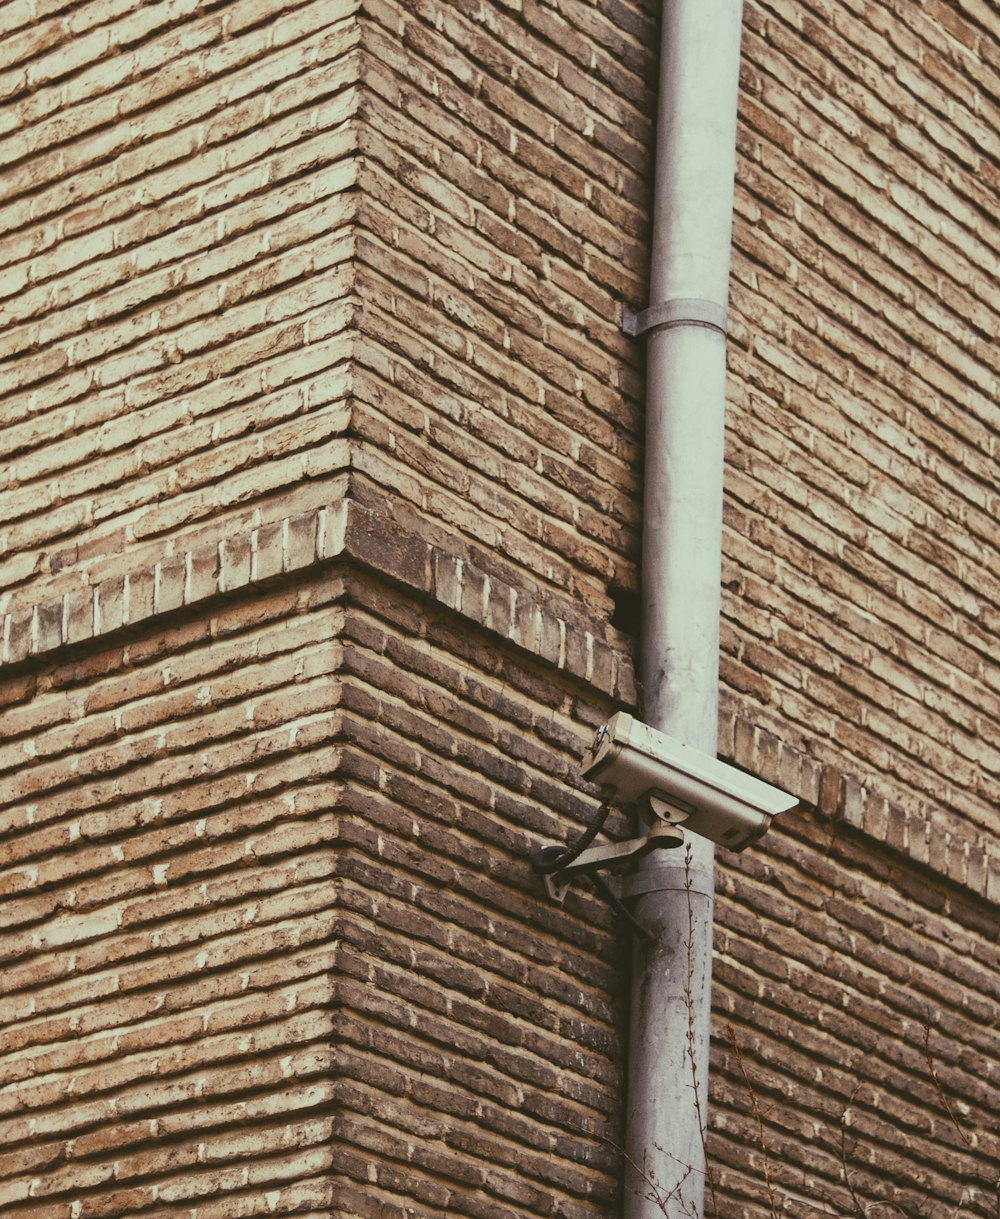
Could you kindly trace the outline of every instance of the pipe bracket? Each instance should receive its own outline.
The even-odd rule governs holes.
[[[636,338],[652,330],[659,330],[686,325],[706,327],[718,331],[725,337],[728,331],[726,310],[712,301],[694,298],[678,298],[654,304],[636,314],[624,306],[621,329],[624,333]]]

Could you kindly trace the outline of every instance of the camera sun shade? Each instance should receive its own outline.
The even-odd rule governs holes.
[[[598,730],[593,743],[581,762],[583,776],[604,789],[607,798],[616,804],[647,800],[653,812],[664,821],[684,824],[684,828],[738,852],[765,833],[773,817],[796,806],[798,799],[620,712]]]

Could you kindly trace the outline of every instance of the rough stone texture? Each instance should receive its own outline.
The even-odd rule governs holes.
[[[527,862],[538,844],[566,839],[597,807],[576,766],[595,726],[617,708],[642,710],[634,674],[643,384],[641,345],[619,332],[622,309],[644,306],[657,11],[651,3],[427,0],[173,2],[13,0],[0,11],[5,61],[0,78],[0,927],[0,1210],[37,1219],[129,1214],[196,1219],[262,1214],[596,1219],[619,1212],[627,938],[585,884],[551,904]],[[878,1215],[956,1219],[996,1217],[1000,710],[996,302],[1000,15],[982,0],[746,0],[732,287],[720,755],[797,795],[803,804],[747,854],[720,858],[708,1197],[714,1219]],[[652,1148],[646,1166],[661,1186],[675,1169]]]

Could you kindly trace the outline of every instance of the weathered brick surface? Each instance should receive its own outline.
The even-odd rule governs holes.
[[[570,687],[553,691],[533,663],[511,657],[477,667],[478,648],[454,614],[411,630],[421,602],[364,582],[294,575],[293,581],[163,631],[158,626],[82,661],[52,657],[0,712],[3,842],[0,863],[4,1052],[0,1067],[0,1194],[6,1206],[44,1207],[65,1197],[84,1214],[130,1213],[160,1204],[270,1211],[282,1180],[293,1179],[310,1205],[324,1181],[334,1213],[359,1155],[377,1157],[360,1175],[402,1199],[452,1169],[488,1209],[496,1200],[538,1211],[601,1215],[615,1194],[615,1158],[599,1138],[617,1102],[618,1056],[615,943],[606,911],[585,896],[561,912],[545,900],[525,859],[537,836],[558,837],[564,813],[582,817],[587,801],[579,792],[562,794],[588,710]],[[443,1054],[440,1020],[456,1021]],[[442,1106],[434,1136],[423,1112]],[[388,1120],[385,1094],[401,1098]]]
[[[521,1180],[513,1213],[546,1214],[558,1203],[552,1177],[566,1181],[576,1215],[617,1205],[607,1177],[582,1168],[614,1170],[621,1026],[607,1000],[622,993],[621,958],[601,952],[614,938],[605,912],[581,891],[561,909],[545,903],[525,861],[532,844],[550,839],[588,811],[576,788],[574,742],[601,706],[586,708],[550,677],[541,687],[463,628],[460,612],[436,614],[359,582],[345,626],[345,733],[364,753],[345,752],[345,913],[340,1000],[361,1021],[345,1020],[345,1035],[358,1052],[346,1055],[338,1136],[353,1151],[342,1162],[349,1178],[369,1181],[381,1205],[421,1205],[430,1213],[506,1214],[512,1183],[485,1166],[516,1161]],[[882,854],[851,828],[833,829],[827,816],[805,813],[772,831],[767,850],[725,864],[720,877],[712,1147],[718,1214],[766,1214],[762,1138],[778,1203],[787,1213],[851,1213],[850,1181],[860,1198],[896,1198],[915,1213],[949,1213],[965,1190],[969,1214],[988,1214],[995,1077],[996,907],[963,894],[963,887]],[[736,725],[731,736],[739,757],[752,750],[816,801],[822,777],[813,763]],[[762,1136],[752,1113],[751,1088],[765,1116]],[[726,1032],[735,1026],[740,1067]],[[552,1165],[558,1153],[577,1165]]]
[[[28,606],[99,581],[110,572],[160,559],[174,537],[200,531],[218,541],[251,510],[266,521],[290,487],[335,473],[344,460],[334,441],[345,430],[352,272],[358,27],[346,6],[244,2],[205,15],[187,3],[154,13],[141,6],[85,6],[86,19],[51,17],[32,57],[8,72],[0,214],[3,231],[2,448],[6,470],[0,510],[0,579],[5,607]]]
[[[487,34],[473,6],[425,3],[400,15],[390,6],[374,5],[363,43],[366,60],[362,145],[365,155],[358,266],[366,306],[359,323],[366,342],[358,348],[366,439],[394,459],[379,479],[424,500],[433,515],[569,590],[599,615],[611,612],[610,586],[634,587],[637,538],[636,404],[630,367],[634,351],[618,330],[622,301],[642,294],[641,263],[634,258],[645,221],[642,144],[624,140],[602,122],[602,110],[646,135],[650,59],[636,48],[615,62],[625,37],[598,15],[589,45],[563,16],[535,8],[520,15],[496,9]],[[594,57],[609,74],[584,75]]]
[[[618,1104],[621,1018],[615,940],[606,910],[584,891],[561,909],[546,900],[526,860],[537,841],[562,836],[565,816],[585,817],[587,803],[572,778],[576,743],[595,712],[579,701],[584,684],[552,681],[508,651],[491,652],[454,612],[427,617],[417,599],[392,597],[383,585],[352,582],[352,604],[344,632],[345,800],[341,946],[337,987],[344,1047],[335,1131],[345,1177],[372,1188],[385,1206],[422,1205],[428,1213],[601,1215],[616,1204],[616,1155],[606,1142]]]
[[[153,1205],[221,1206],[225,1214],[273,1210],[292,1180],[307,1198],[328,1196],[334,1069],[331,1004],[337,898],[339,720],[342,611],[336,586],[326,581],[297,592],[290,611],[286,594],[223,609],[217,618],[148,635],[94,655],[89,663],[56,660],[37,670],[33,699],[16,698],[3,711],[2,847],[0,866],[3,971],[0,1196],[5,1206],[26,1215],[67,1197],[72,1214],[131,1214]]]
[[[858,769],[863,781],[895,802],[927,801],[995,835],[998,735],[996,483],[997,385],[995,274],[997,265],[996,154],[997,77],[981,50],[998,38],[996,15],[944,5],[910,7],[766,3],[747,6],[733,290],[732,403],[727,492],[726,677],[746,704],[759,704],[766,724],[834,766]]]
[[[643,3],[229,1],[17,3],[0,10],[0,318],[0,1211],[39,1218],[99,1216],[607,1216],[619,1211],[627,940],[585,884],[554,906],[527,864],[537,844],[565,839],[596,807],[576,775],[583,744],[613,708],[642,709],[633,674],[642,456],[642,351],[618,329],[623,307],[644,306],[658,11]],[[942,1219],[995,1216],[1000,758],[997,507],[998,14],[980,0],[746,0],[735,213],[724,554],[721,756],[798,795],[803,805],[748,855],[720,860],[708,1214],[726,1219],[887,1213]]]

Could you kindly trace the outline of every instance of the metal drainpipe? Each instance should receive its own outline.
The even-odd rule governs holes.
[[[725,332],[730,256],[742,0],[664,0],[649,309],[631,321],[635,333],[648,332],[641,664],[646,723],[714,756],[717,739],[719,631],[726,355]],[[712,843],[692,837],[688,847],[651,853],[627,882],[638,920],[656,935],[650,946],[636,940],[633,968],[627,1102],[625,1219],[701,1219],[704,1212],[714,874]]]

